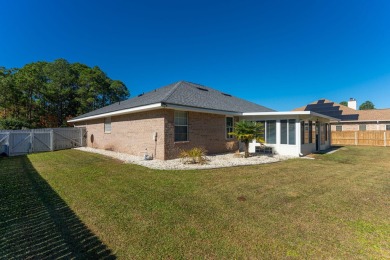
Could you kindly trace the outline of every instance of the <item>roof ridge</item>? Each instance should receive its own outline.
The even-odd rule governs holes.
[[[173,87],[167,94],[166,97],[161,100],[162,102],[166,102],[172,95],[175,92],[179,85],[183,83],[183,81],[178,81]]]

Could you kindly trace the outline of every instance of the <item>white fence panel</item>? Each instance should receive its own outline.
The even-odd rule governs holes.
[[[12,156],[21,155],[29,153],[31,150],[31,131],[27,130],[22,130],[18,131],[14,131],[10,132],[9,139],[9,145],[8,149],[9,151],[9,155]]]
[[[36,152],[52,151],[84,146],[86,145],[86,128],[56,128],[54,129],[45,129],[23,130],[0,130],[0,155],[5,154],[11,156],[21,155]]]
[[[53,149],[56,150],[68,149],[82,146],[83,140],[82,142],[81,133],[82,129],[75,128],[69,129],[60,128],[56,128],[54,129],[53,130],[53,141],[54,145]]]
[[[32,131],[32,152],[39,152],[52,151],[52,137],[51,139],[52,134],[52,130],[50,129],[36,129]]]
[[[9,132],[0,131],[0,155],[8,155],[8,148],[9,140],[8,142],[9,136]]]

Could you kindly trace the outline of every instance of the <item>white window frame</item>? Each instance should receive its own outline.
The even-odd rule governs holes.
[[[234,136],[232,135],[227,134],[234,131],[234,117],[229,117],[228,115],[225,119],[225,138],[229,140],[234,138]],[[228,118],[231,118],[232,119],[232,123],[231,127],[228,127],[227,122]]]
[[[178,110],[174,111],[174,142],[188,142],[189,140],[189,115],[188,111],[185,111]],[[183,126],[187,127],[187,131],[186,134],[187,136],[186,140],[176,140],[176,127],[185,127]],[[176,124],[176,120],[175,120],[177,113],[186,113],[187,123],[186,125]]]
[[[111,117],[108,117],[104,118],[104,133],[106,134],[110,134],[112,130],[112,124]]]
[[[297,120],[295,119],[281,119],[280,121],[279,119],[280,127],[280,143],[281,145],[296,145],[296,134],[297,130],[296,125]],[[286,131],[285,135],[283,135],[282,130],[282,121],[286,121]],[[294,128],[294,133],[292,138],[290,138],[290,126],[291,124]],[[283,136],[286,137],[286,143],[282,143],[282,138]],[[291,142],[291,141],[293,138],[294,142],[293,144]],[[292,120],[293,122],[293,123],[291,122]]]

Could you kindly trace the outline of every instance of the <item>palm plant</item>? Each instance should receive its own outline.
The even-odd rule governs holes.
[[[241,120],[243,121],[236,122],[234,126],[234,131],[228,134],[235,136],[237,139],[245,144],[245,158],[249,158],[249,142],[255,139],[256,139],[257,142],[262,143],[264,142],[264,127],[262,123],[259,123],[251,121]]]

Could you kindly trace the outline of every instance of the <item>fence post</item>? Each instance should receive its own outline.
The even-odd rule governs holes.
[[[384,131],[384,145],[386,148],[387,144],[387,140],[386,131]]]
[[[50,132],[50,137],[51,141],[50,142],[50,150],[53,151],[54,149],[54,133],[52,128]]]
[[[34,134],[33,130],[30,130],[30,153],[33,153],[34,151]]]

